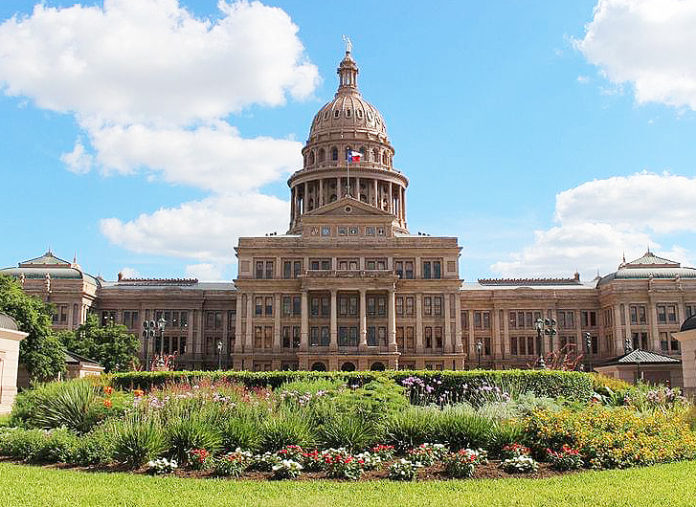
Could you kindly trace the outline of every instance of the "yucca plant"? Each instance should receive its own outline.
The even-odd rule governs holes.
[[[113,440],[113,456],[115,461],[122,463],[133,468],[137,468],[150,460],[159,456],[166,448],[166,442],[163,431],[159,423],[153,419],[149,418],[137,413],[127,415],[121,420],[109,422],[109,427]]]
[[[480,415],[465,408],[453,407],[435,413],[432,432],[433,441],[446,444],[453,450],[458,450],[464,448],[487,448],[491,427],[495,424],[494,420]]]
[[[282,413],[265,421],[261,429],[261,448],[265,451],[275,452],[289,445],[298,445],[304,448],[309,448],[316,444],[316,436],[313,430],[305,419],[300,415],[289,412],[287,413]]]
[[[216,452],[220,449],[222,442],[222,438],[219,429],[213,426],[208,422],[199,416],[194,416],[186,418],[179,418],[169,421],[165,429],[165,437],[168,449],[168,454],[180,463],[185,462],[191,449],[204,449],[212,453]]]
[[[385,434],[386,441],[401,451],[416,447],[421,444],[432,440],[432,432],[435,420],[435,417],[432,409],[417,407],[411,407],[393,416],[387,423]]]
[[[319,439],[323,445],[329,448],[345,448],[351,451],[360,451],[365,449],[379,440],[379,433],[377,425],[374,423],[349,414],[338,414],[326,421],[319,429]]]
[[[258,451],[261,446],[262,437],[261,433],[262,429],[262,424],[254,419],[250,418],[239,418],[235,417],[227,420],[221,426],[222,446],[226,451],[231,452],[238,448],[254,452]]]
[[[47,429],[65,427],[81,434],[87,433],[100,419],[101,408],[98,402],[101,388],[86,381],[73,381],[53,384],[42,387],[36,394],[35,405],[30,415],[29,424],[33,426]]]

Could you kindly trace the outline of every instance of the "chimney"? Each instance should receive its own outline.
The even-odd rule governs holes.
[[[119,282],[123,280],[123,276],[122,272],[119,272],[118,275],[118,280]]]

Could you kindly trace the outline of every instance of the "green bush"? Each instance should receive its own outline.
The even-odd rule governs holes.
[[[454,451],[465,448],[487,448],[489,442],[490,428],[495,424],[493,420],[479,415],[467,407],[448,407],[440,411],[433,411],[434,419],[432,426],[431,441],[448,445]]]
[[[221,429],[222,442],[222,446],[227,452],[231,452],[239,448],[251,451],[256,452],[261,448],[262,438],[261,432],[262,428],[262,424],[256,420],[251,418],[245,418],[233,417],[224,422]]]
[[[269,452],[274,452],[290,445],[295,445],[306,448],[314,446],[316,442],[316,436],[308,421],[300,413],[282,412],[276,416],[265,421],[261,428],[261,450]]]
[[[336,414],[336,416],[325,422],[319,429],[319,440],[326,448],[345,448],[353,452],[364,450],[379,441],[381,435],[377,424],[369,420],[365,420],[358,414],[353,415],[347,414]]]
[[[525,441],[526,437],[523,425],[517,421],[509,420],[507,421],[494,421],[489,430],[488,441],[484,447],[493,457],[500,457],[503,448],[509,445]]]
[[[537,396],[562,397],[570,400],[587,401],[592,394],[593,381],[590,375],[585,373],[551,370],[466,370],[464,371],[396,371],[374,372],[370,371],[350,372],[275,371],[269,372],[225,371],[128,372],[112,374],[111,379],[113,386],[126,389],[139,388],[147,389],[173,382],[199,382],[203,380],[225,380],[242,384],[248,387],[269,387],[276,388],[287,382],[311,380],[338,380],[352,384],[363,385],[377,379],[390,379],[400,385],[408,377],[415,376],[435,386],[434,395],[460,390],[465,386],[480,386],[484,385],[497,386],[514,394],[530,392]]]
[[[3,430],[0,434],[0,455],[7,456],[16,459],[32,462],[37,461],[44,449],[47,438],[47,432],[43,430],[35,429],[26,430],[21,428],[14,428],[9,430]]]
[[[213,453],[217,452],[220,449],[222,441],[221,435],[219,430],[204,419],[199,416],[192,416],[194,417],[179,418],[168,421],[165,427],[165,437],[168,448],[168,454],[180,463],[184,463],[187,458],[188,451],[192,449],[205,449]]]
[[[111,416],[119,416],[124,412],[126,400],[123,393],[115,392],[109,399],[109,408],[105,404],[105,398],[102,391],[102,387],[91,380],[82,379],[64,382],[54,382],[40,385],[19,394],[13,407],[12,418],[13,425],[47,429],[65,427],[81,434],[86,433],[99,422]]]
[[[404,394],[403,387],[389,379],[380,377],[364,384],[361,388],[343,390],[330,402],[341,412],[350,414],[366,421],[379,422],[399,412],[410,405]]]
[[[166,441],[161,427],[157,422],[137,413],[127,415],[123,420],[110,421],[108,427],[113,439],[113,457],[115,461],[136,468],[150,460],[159,456],[166,448]]]
[[[99,426],[86,435],[82,436],[79,440],[75,452],[74,464],[82,466],[86,466],[106,464],[110,462],[114,453],[114,440],[113,435],[109,432],[109,428],[104,426]]]
[[[387,422],[385,433],[385,437],[386,443],[390,444],[401,451],[416,447],[421,444],[432,440],[432,433],[435,423],[436,416],[435,409],[424,408],[420,407],[410,407],[394,416]]]
[[[77,451],[79,444],[80,438],[72,432],[66,429],[62,428],[52,430],[47,434],[43,446],[34,458],[34,461],[46,463],[75,463]]]

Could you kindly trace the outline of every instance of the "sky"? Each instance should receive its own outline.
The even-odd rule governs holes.
[[[696,2],[680,0],[470,1],[380,1],[329,2],[320,0],[249,2],[206,0],[0,1],[0,174],[2,178],[0,268],[52,251],[61,258],[76,259],[87,272],[115,280],[118,272],[137,277],[196,277],[202,280],[231,280],[237,275],[234,248],[238,237],[287,231],[289,216],[287,177],[302,166],[300,153],[315,112],[334,95],[337,85],[336,68],[344,53],[343,34],[352,39],[362,95],[382,112],[395,153],[394,165],[409,177],[407,209],[409,231],[459,237],[461,278],[571,276],[577,269],[584,280],[615,270],[624,255],[629,261],[649,250],[693,267],[696,260],[696,29]]]

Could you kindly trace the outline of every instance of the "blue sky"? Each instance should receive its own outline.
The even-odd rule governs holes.
[[[71,259],[75,251],[84,269],[112,280],[123,267],[134,275],[233,279],[236,270],[233,249],[237,236],[285,230],[288,224],[286,175],[299,167],[299,142],[304,142],[313,115],[336,91],[335,69],[343,53],[342,33],[350,35],[360,70],[359,85],[364,96],[383,112],[396,153],[395,165],[409,176],[408,215],[410,232],[458,236],[462,246],[461,275],[466,280],[492,276],[571,276],[577,268],[586,279],[615,268],[622,256],[638,257],[650,243],[655,251],[692,265],[695,258],[696,190],[696,71],[692,62],[694,8],[667,0],[659,13],[642,0],[548,1],[437,2],[437,8],[422,2],[264,2],[285,12],[290,19],[279,19],[277,10],[246,7],[256,14],[228,27],[241,10],[220,10],[214,0],[141,0],[154,8],[228,30],[271,30],[277,48],[296,47],[276,57],[263,48],[265,36],[250,34],[241,45],[212,50],[222,62],[246,62],[222,71],[211,65],[184,62],[168,52],[166,40],[206,40],[206,33],[180,31],[176,24],[143,31],[143,22],[119,0],[81,3],[103,22],[99,33],[89,35],[90,18],[76,19],[73,1],[44,1],[44,13],[33,13],[35,1],[3,0],[0,8],[0,118],[0,169],[5,190],[0,212],[4,241],[0,242],[0,264],[4,267],[41,254],[50,246],[57,255]],[[270,159],[261,169],[246,157],[210,150],[208,126],[246,152]],[[113,29],[132,36],[122,52],[99,53],[99,42]],[[279,90],[250,91],[247,81],[254,75],[279,75]],[[70,56],[89,77],[62,80],[65,55]],[[148,107],[171,82],[173,101]],[[168,149],[197,132],[189,153]],[[158,145],[151,150],[138,131],[121,132],[140,125]],[[202,184],[192,182],[209,155],[211,167]],[[122,118],[114,94],[130,99],[129,113]],[[243,183],[242,176],[265,170],[262,184]],[[214,113],[194,104],[213,94]],[[120,13],[118,28],[105,13]],[[138,63],[139,48],[153,57]],[[259,204],[245,217],[249,202]]]

